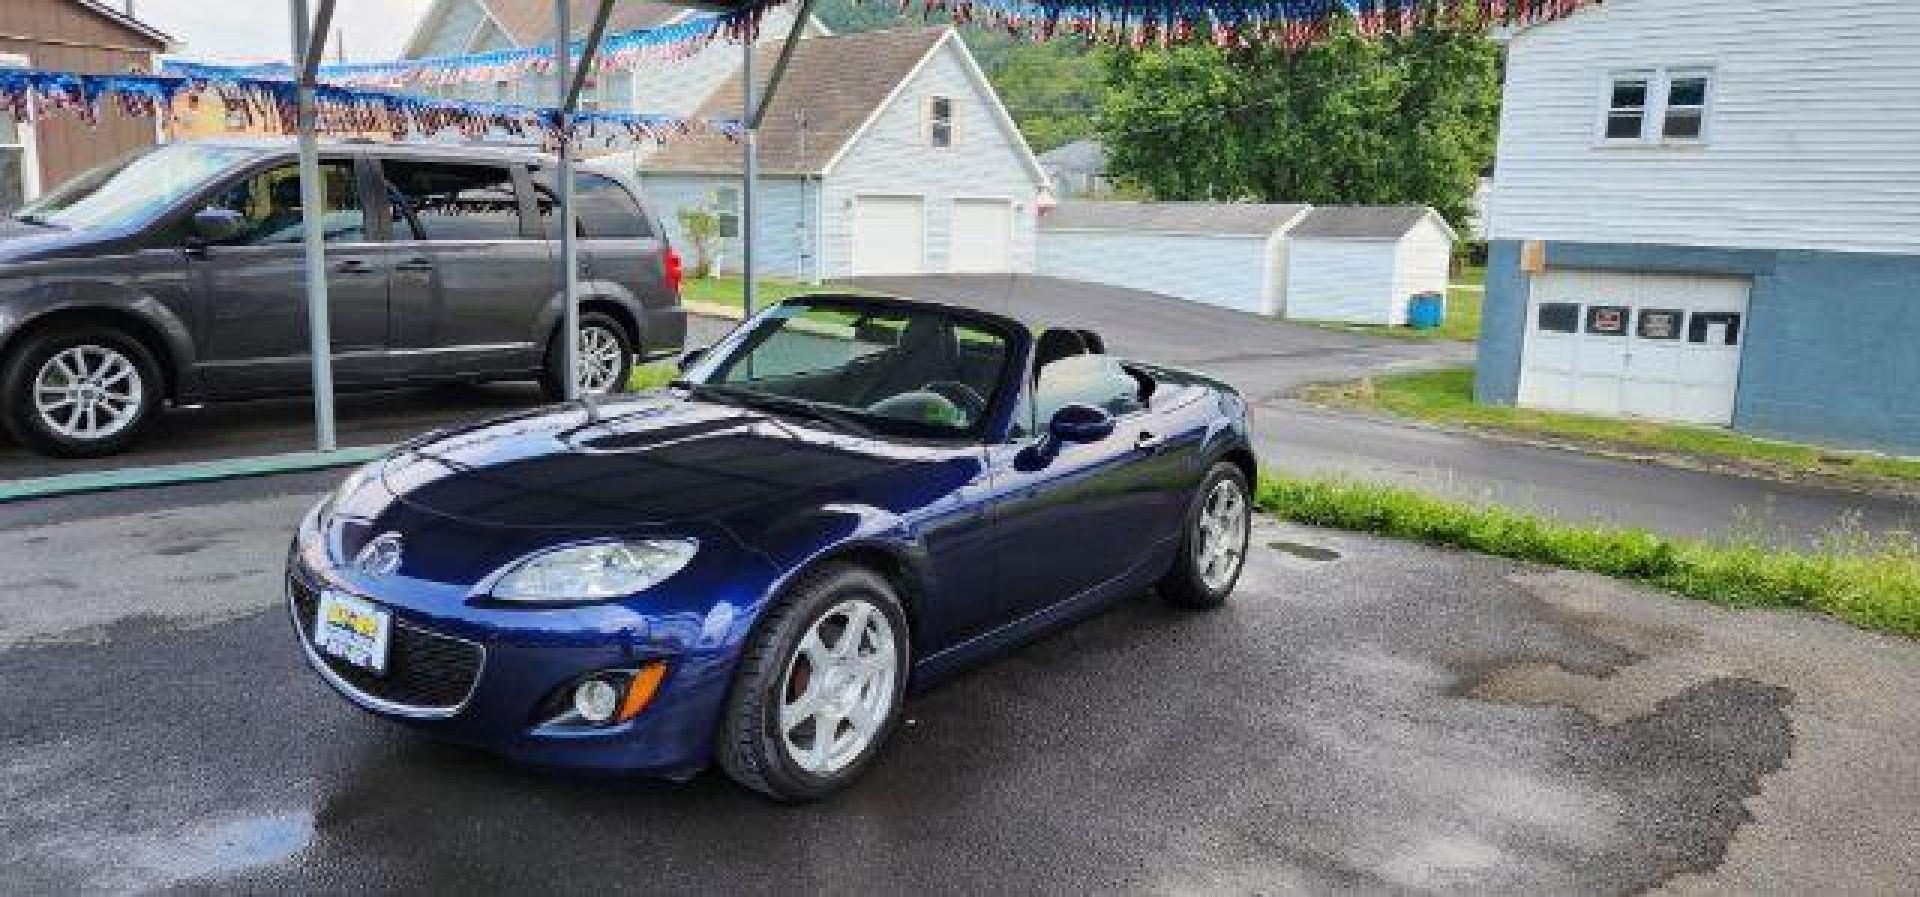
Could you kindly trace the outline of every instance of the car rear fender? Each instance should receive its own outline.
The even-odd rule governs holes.
[[[617,282],[601,280],[581,280],[578,292],[581,311],[601,311],[611,315],[621,322],[638,348],[645,346],[645,310],[639,299],[628,289]],[[564,295],[555,294],[544,304],[536,321],[536,330],[543,353],[559,331],[559,325],[564,313]]]

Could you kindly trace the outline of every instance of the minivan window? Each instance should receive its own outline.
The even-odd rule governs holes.
[[[647,239],[654,236],[648,221],[633,198],[622,185],[610,178],[580,171],[576,175],[575,208],[579,226],[579,236],[592,239]],[[557,238],[558,230],[554,223],[558,213],[556,196],[548,184],[542,183],[536,188],[536,200],[542,224],[542,233],[550,239]]]
[[[82,174],[18,211],[14,217],[28,222],[78,228],[145,222],[200,189],[221,172],[259,155],[258,150],[191,143],[175,143],[156,147],[144,148]]]
[[[522,238],[520,210],[510,170],[505,167],[465,163],[450,163],[389,159],[381,163],[390,187],[389,197],[394,206],[396,239],[435,240],[506,240]]]
[[[297,165],[285,165],[259,172],[242,179],[209,202],[206,208],[224,208],[240,213],[244,223],[241,231],[227,242],[232,245],[268,245],[298,243],[303,240],[305,231],[299,170]],[[326,242],[362,242],[366,240],[365,217],[353,163],[349,161],[322,161],[320,170],[325,206],[323,233]]]

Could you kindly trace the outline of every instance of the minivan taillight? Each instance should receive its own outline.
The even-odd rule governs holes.
[[[665,278],[668,288],[676,295],[680,294],[684,275],[684,270],[681,257],[673,247],[669,245],[664,249],[664,258]]]

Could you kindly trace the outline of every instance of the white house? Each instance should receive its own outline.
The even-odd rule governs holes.
[[[1030,272],[1034,269],[1037,209],[1051,196],[1044,173],[963,41],[951,27],[915,27],[811,38],[798,44],[783,84],[767,112],[760,138],[761,180],[756,266],[762,273],[811,280],[875,275]],[[739,267],[741,147],[720,137],[680,138],[639,162],[639,177],[682,251],[693,251],[677,214],[683,208],[707,209],[721,216],[724,239],[717,249],[723,271]],[[732,76],[696,110],[702,115],[731,115],[740,107],[742,84]],[[763,47],[756,73],[771,72],[778,48]]]
[[[1142,290],[1268,316],[1282,313],[1287,265],[1287,232],[1308,214],[1309,206],[1284,204],[1065,201],[1043,216],[1037,274]]]
[[[1766,435],[1920,453],[1920,134],[1920,4],[1909,0],[1835,0],[1812,7],[1796,0],[1609,0],[1563,20],[1519,30],[1510,42],[1491,220],[1489,278],[1477,382],[1480,401],[1725,425]]]
[[[1332,206],[1315,208],[1288,234],[1289,254],[1285,295],[1287,318],[1383,325],[1406,325],[1410,297],[1422,293],[1446,293],[1453,244],[1459,237],[1439,213],[1425,206]]]

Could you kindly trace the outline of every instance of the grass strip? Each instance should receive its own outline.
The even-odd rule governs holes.
[[[1307,387],[1303,394],[1307,401],[1324,406],[1379,412],[1401,417],[1519,435],[1552,437],[1632,450],[1650,450],[1737,462],[1774,475],[1814,475],[1909,486],[1920,482],[1920,460],[1751,437],[1726,429],[1478,404],[1473,399],[1473,370],[1467,367]]]
[[[1259,488],[1259,507],[1298,523],[1388,536],[1642,582],[1685,596],[1732,607],[1794,608],[1823,612],[1862,628],[1910,636],[1920,635],[1920,544],[1910,532],[1875,537],[1846,521],[1821,536],[1813,550],[1793,551],[1743,537],[1720,544],[1671,538],[1642,530],[1562,523],[1513,509],[1442,498],[1402,488],[1341,479],[1268,476]]]

